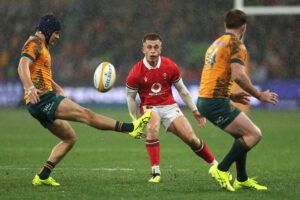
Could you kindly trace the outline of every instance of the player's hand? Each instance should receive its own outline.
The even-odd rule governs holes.
[[[243,104],[244,105],[249,105],[250,101],[249,97],[251,96],[248,93],[244,92],[239,92],[237,93],[233,93],[230,95],[230,99],[234,102]]]
[[[274,105],[279,102],[278,97],[279,97],[277,93],[271,92],[269,91],[271,90],[268,90],[261,92],[259,98],[259,100],[263,102],[272,103]]]
[[[33,86],[34,87],[29,87],[28,90],[28,94],[30,101],[31,104],[35,104],[39,102],[40,101],[39,94],[43,93],[38,89]]]
[[[194,116],[198,122],[198,124],[200,127],[204,127],[206,123],[206,118],[200,114],[201,113],[197,110],[193,111]]]

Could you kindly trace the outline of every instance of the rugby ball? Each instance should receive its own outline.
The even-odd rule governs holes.
[[[110,90],[113,86],[115,82],[116,76],[116,72],[114,67],[111,63],[107,62],[102,62],[96,69],[94,73],[94,85],[96,89],[100,92],[106,92]]]

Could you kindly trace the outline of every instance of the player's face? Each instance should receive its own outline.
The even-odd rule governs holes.
[[[49,40],[49,44],[53,46],[57,41],[58,40],[60,36],[60,32],[58,31],[54,31],[56,32],[53,32]]]
[[[146,40],[143,44],[143,48],[142,50],[144,54],[146,59],[149,63],[150,64],[154,66],[157,64],[159,56],[160,56],[162,48],[162,42],[159,40]]]

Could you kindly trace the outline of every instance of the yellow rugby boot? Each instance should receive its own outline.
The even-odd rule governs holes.
[[[234,192],[235,190],[230,183],[230,180],[232,180],[232,175],[228,172],[220,171],[217,164],[214,164],[209,170],[209,174],[220,184],[221,188],[228,190],[226,191]]]
[[[236,178],[233,185],[235,189],[246,189],[263,190],[267,190],[267,187],[262,185],[258,184],[256,180],[255,182],[255,178],[249,178],[245,181],[243,182],[239,182]]]
[[[161,181],[161,177],[160,174],[153,174],[151,178],[150,178],[148,182],[155,183],[159,183]]]
[[[147,110],[141,117],[137,119],[132,122],[134,126],[134,130],[131,132],[129,132],[129,135],[137,139],[141,138],[142,135],[143,129],[150,119],[152,111],[153,110]]]
[[[37,186],[45,185],[54,186],[59,186],[61,185],[52,178],[53,177],[48,177],[48,178],[44,180],[40,179],[41,178],[37,175],[35,175],[34,179],[32,181],[32,185]]]

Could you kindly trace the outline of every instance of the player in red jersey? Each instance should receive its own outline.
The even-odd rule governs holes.
[[[160,56],[162,48],[162,41],[160,35],[153,33],[147,33],[143,39],[143,46],[142,50],[145,57],[134,65],[127,78],[126,83],[128,108],[131,116],[136,119],[136,97],[139,93],[140,101],[140,113],[144,113],[148,109],[152,109],[152,113],[151,118],[147,126],[146,147],[152,168],[152,178],[148,181],[157,183],[161,181],[160,160],[159,132],[160,124],[162,124],[166,130],[172,132],[187,144],[199,156],[212,165],[216,164],[217,162],[207,146],[203,141],[197,137],[191,125],[187,119],[183,114],[175,101],[172,93],[171,86],[174,85],[184,102],[193,113],[198,123],[202,126],[206,123],[206,119],[200,114],[190,94],[182,80],[178,66],[170,59],[166,57]]]

